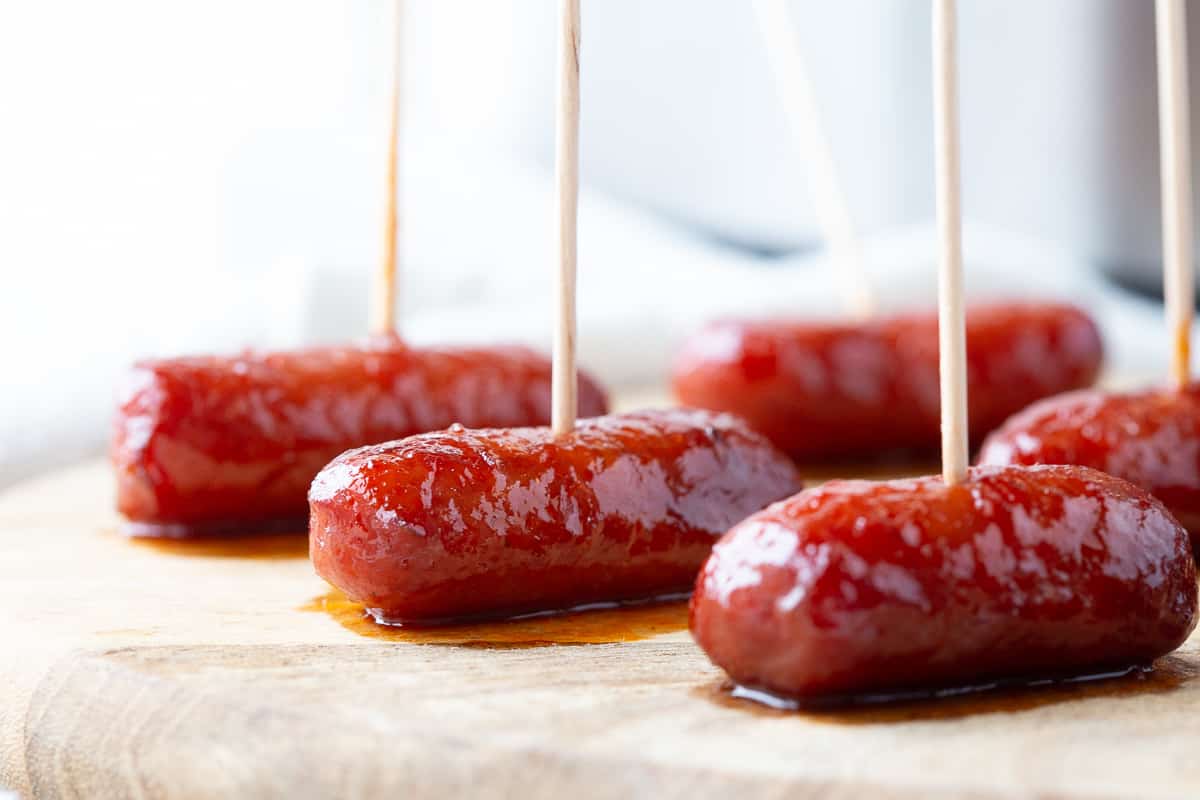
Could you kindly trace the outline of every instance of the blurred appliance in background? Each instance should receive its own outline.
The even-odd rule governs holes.
[[[1056,241],[1127,284],[1157,293],[1159,284],[1159,202],[1153,3],[1114,0],[962,0],[960,12],[965,213],[976,222]],[[773,91],[749,5],[725,0],[609,0],[588,5],[584,22],[589,30],[583,91],[583,162],[586,181],[725,240],[766,251],[813,246],[818,236],[803,184],[803,170]],[[793,0],[792,9],[858,228],[864,234],[932,217],[932,166],[928,56],[928,4],[919,0]],[[512,2],[515,106],[510,133],[518,148],[549,164],[552,85],[550,15],[534,3]],[[1200,55],[1199,8],[1190,18],[1194,75]]]
[[[1161,222],[1154,17],[1154,3],[1119,0],[1057,0],[1053,3],[968,0],[962,4],[964,151],[968,212],[976,219],[1063,243],[1121,284],[1156,296],[1161,293]],[[1191,87],[1200,86],[1200,7],[1192,6],[1189,22]],[[1200,134],[1193,101],[1192,138]]]
[[[585,181],[736,244],[767,252],[815,245],[817,233],[800,158],[775,90],[751,4],[726,0],[607,0],[586,5],[584,23],[588,29],[582,91],[582,160]],[[809,64],[858,230],[869,231],[924,219],[931,211],[931,163],[927,12],[912,13],[924,5],[910,0],[851,0],[835,3],[808,0],[793,4],[802,48]],[[538,42],[552,42],[552,18],[535,3],[515,2],[515,32],[531,46],[518,46],[514,69],[524,90],[517,98],[515,145],[546,163],[553,148],[548,114],[552,107],[551,52]]]

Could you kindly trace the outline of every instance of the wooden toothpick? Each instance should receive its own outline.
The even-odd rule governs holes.
[[[1190,378],[1190,334],[1194,311],[1193,210],[1188,83],[1187,33],[1184,0],[1156,0],[1156,26],[1160,145],[1164,294],[1172,345],[1171,352],[1170,378],[1176,389],[1186,386]]]
[[[580,0],[560,0],[560,35],[558,45],[558,85],[556,115],[556,149],[557,265],[555,284],[556,313],[553,345],[552,378],[552,429],[557,435],[573,431],[577,412],[577,381],[575,357],[576,322],[576,304],[575,291],[577,246],[579,93]]]
[[[387,164],[383,252],[375,279],[372,295],[371,329],[374,334],[392,333],[396,326],[396,288],[399,263],[399,155],[400,147],[402,70],[403,64],[403,32],[404,0],[393,0],[393,43]]]
[[[968,461],[966,358],[962,260],[956,38],[956,0],[933,0],[933,84],[937,221],[939,236],[939,356],[943,477],[948,486],[966,480]]]
[[[843,283],[846,305],[855,316],[865,318],[873,312],[875,303],[869,279],[864,268],[860,245],[855,234],[847,200],[837,170],[829,138],[826,134],[816,96],[785,0],[755,0],[753,5],[774,78],[778,96],[799,145],[799,151],[807,169],[809,194],[833,264]]]

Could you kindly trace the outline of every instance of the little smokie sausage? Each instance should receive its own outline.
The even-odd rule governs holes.
[[[949,488],[937,477],[882,482],[836,481],[799,494],[744,520],[719,541],[699,576],[691,604],[690,630],[703,650],[740,685],[803,700],[964,686],[1007,678],[1028,678],[1105,672],[1148,663],[1180,645],[1196,624],[1196,576],[1186,533],[1157,500],[1135,485],[1084,467],[975,467],[965,482]]]
[[[118,410],[111,453],[117,479],[117,504],[133,534],[178,536],[249,531],[268,528],[306,529],[308,485],[323,465],[347,449],[462,423],[475,426],[545,425],[550,415],[550,362],[543,356],[521,347],[455,348],[413,348],[394,337],[379,337],[360,347],[335,347],[273,353],[249,353],[234,357],[195,357],[143,362],[135,366]],[[580,375],[579,402],[581,414],[601,414],[607,409],[604,393],[591,379]]]
[[[1200,387],[1192,386],[1180,391],[1157,388],[1130,393],[1076,392],[1044,400],[1015,415],[985,440],[978,457],[982,464],[1068,464],[1088,466],[1135,483],[1155,495],[1192,534],[1194,543],[1200,543]]]
[[[557,437],[547,428],[472,430],[457,428],[348,452],[320,471],[311,488],[310,554],[317,573],[382,620],[397,623],[429,623],[569,608],[589,603],[639,600],[688,591],[712,544],[730,524],[799,489],[800,482],[790,460],[733,416],[677,408],[581,419],[573,432]]]
[[[738,414],[799,461],[860,457],[895,451],[934,452],[939,442],[938,321],[933,313],[885,318],[864,323],[730,322],[712,324],[686,343],[673,367],[673,389],[682,404]],[[1084,311],[1065,304],[1005,304],[971,308],[967,315],[969,428],[981,437],[1014,412],[1043,397],[1092,384],[1102,361],[1102,343],[1096,326]]]

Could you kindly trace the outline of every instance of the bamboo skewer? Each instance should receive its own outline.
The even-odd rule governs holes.
[[[1190,333],[1194,314],[1193,209],[1188,80],[1187,32],[1184,0],[1156,0],[1156,23],[1161,179],[1164,297],[1172,346],[1171,351],[1170,380],[1177,389],[1186,386],[1190,379]]]
[[[573,431],[577,412],[577,371],[575,357],[576,333],[576,299],[577,219],[579,155],[579,78],[580,0],[559,0],[560,34],[558,45],[558,84],[556,114],[556,155],[557,265],[554,288],[556,310],[554,328],[552,368],[552,429],[556,435]]]
[[[956,0],[933,0],[933,91],[937,222],[939,238],[939,359],[943,479],[948,486],[966,480],[968,463],[966,357],[961,232],[960,171],[956,42]]]
[[[371,299],[371,332],[378,334],[387,334],[396,330],[396,289],[399,264],[399,164],[401,117],[401,101],[403,69],[403,34],[404,0],[393,0],[394,26],[393,61],[391,78],[385,198],[383,252],[375,278]]]
[[[809,194],[832,261],[842,280],[846,306],[856,317],[865,318],[873,312],[875,303],[870,280],[865,270],[860,246],[855,233],[847,200],[838,173],[829,138],[826,133],[816,96],[785,0],[754,0],[753,6],[775,82],[777,93],[796,139],[808,173]]]

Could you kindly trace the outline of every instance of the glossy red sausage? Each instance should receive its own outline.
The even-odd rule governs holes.
[[[1076,392],[1044,400],[1015,415],[985,441],[978,457],[981,464],[1073,464],[1091,467],[1135,483],[1156,495],[1200,543],[1200,387],[1193,386],[1182,393],[1158,388],[1128,393]]]
[[[117,479],[117,503],[133,534],[180,536],[271,528],[306,529],[308,486],[321,467],[344,450],[461,423],[474,426],[511,426],[541,424],[549,422],[551,368],[547,358],[521,347],[457,348],[409,348],[393,337],[381,337],[361,347],[318,348],[280,353],[248,353],[235,357],[196,357],[142,362],[135,367],[119,406],[111,451]],[[606,411],[606,396],[592,380],[580,375],[579,413],[593,415]]]
[[[763,438],[729,415],[677,409],[620,414],[581,420],[572,434],[555,438],[548,428],[496,430],[451,429],[345,453],[319,473],[311,489],[310,553],[316,572],[352,599],[364,603],[380,620],[421,623],[564,609],[594,602],[645,599],[688,590],[716,538],[732,523],[799,489],[795,466]]]
[[[937,323],[935,313],[881,319],[863,324],[766,321],[714,323],[685,344],[673,367],[673,389],[681,403],[738,414],[800,462],[871,456],[892,450],[935,452],[940,438]],[[969,428],[981,437],[1015,412],[1042,397],[1092,384],[1102,361],[1102,344],[1096,326],[1085,312],[1072,306],[1048,304],[1006,304],[971,308],[967,315]]]
[[[882,482],[838,481],[801,493],[746,519],[720,540],[700,574],[691,606],[691,630],[703,650],[740,685],[803,700],[975,685],[997,679],[1079,675],[1143,665],[1181,645],[1196,624],[1196,576],[1186,533],[1154,497],[1129,483],[1083,467],[975,467],[966,482],[948,489],[939,477]]]

